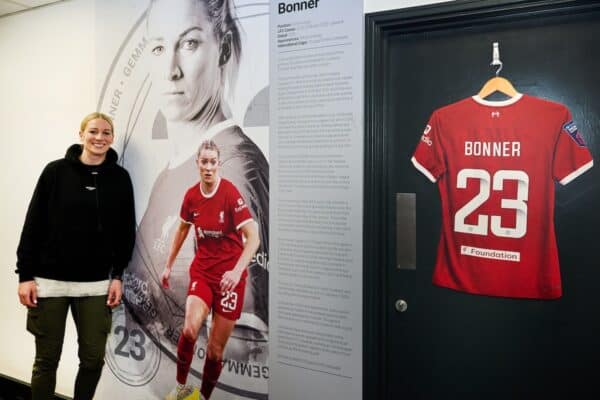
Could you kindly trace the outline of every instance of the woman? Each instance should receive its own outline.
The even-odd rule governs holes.
[[[91,113],[81,121],[79,136],[82,143],[69,146],[64,158],[49,163],[40,176],[28,209],[17,252],[18,294],[21,303],[28,307],[27,328],[35,337],[36,352],[31,384],[33,400],[45,400],[53,398],[56,380],[56,372],[61,353],[67,312],[70,307],[77,330],[79,347],[78,353],[80,362],[74,390],[74,400],[92,399],[103,367],[104,351],[111,324],[111,309],[120,304],[122,292],[121,276],[130,259],[135,239],[135,221],[132,185],[127,171],[117,164],[117,153],[110,147],[114,139],[113,124],[111,118],[101,113]]]
[[[160,332],[161,338],[152,338],[163,347],[173,351],[177,343],[175,336],[181,325],[181,316],[185,307],[188,279],[186,271],[195,252],[192,237],[183,242],[179,257],[173,261],[172,290],[164,291],[159,284],[159,278],[167,259],[170,244],[177,233],[180,201],[178,195],[194,184],[198,172],[194,151],[203,140],[211,139],[220,146],[220,175],[232,182],[246,200],[252,216],[257,223],[260,237],[259,262],[252,260],[249,266],[243,313],[238,323],[239,336],[247,331],[243,326],[266,335],[267,326],[268,292],[267,253],[268,241],[268,164],[261,151],[230,118],[226,100],[227,94],[234,86],[241,53],[241,35],[232,2],[228,0],[156,0],[151,2],[147,15],[147,46],[151,67],[152,93],[158,96],[160,115],[157,120],[166,122],[170,158],[168,165],[158,176],[153,186],[148,204],[138,229],[135,249],[125,286],[131,285],[132,290],[127,292],[126,304],[136,321],[129,317],[128,324],[157,327],[149,332]],[[227,356],[241,361],[250,356],[243,345],[239,354],[231,354]],[[136,282],[141,282],[149,289],[142,294],[135,290]]]
[[[241,315],[247,274],[246,269],[259,245],[258,232],[247,205],[233,184],[219,175],[220,155],[217,145],[211,140],[202,143],[198,151],[197,164],[200,175],[200,182],[189,188],[185,195],[180,213],[181,220],[171,246],[166,266],[161,276],[162,287],[168,288],[174,261],[192,225],[194,229],[197,249],[190,267],[190,280],[186,302],[184,326],[177,345],[177,385],[165,399],[169,400],[181,400],[194,393],[197,389],[185,386],[194,353],[194,348],[200,328],[212,309],[212,321],[202,378],[201,394],[208,400],[217,382],[221,371],[224,349],[237,320]]]

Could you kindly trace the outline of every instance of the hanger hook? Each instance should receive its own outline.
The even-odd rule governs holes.
[[[497,61],[499,62],[495,65],[499,65],[499,66],[495,73],[496,77],[498,77],[503,67],[503,65],[502,61]]]
[[[500,72],[501,71],[503,67],[503,63],[500,59],[499,44],[498,42],[494,42],[493,45],[493,51],[492,62],[489,64],[493,66],[498,64],[499,68],[496,71],[495,75],[498,77]]]

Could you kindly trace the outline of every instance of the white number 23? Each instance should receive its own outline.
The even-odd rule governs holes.
[[[491,221],[491,232],[498,237],[521,238],[527,233],[527,206],[529,183],[529,177],[524,171],[512,170],[498,170],[491,180],[488,171],[481,169],[462,169],[457,176],[457,189],[466,189],[468,178],[479,180],[479,193],[456,212],[454,220],[454,231],[462,233],[484,235],[488,235],[488,221]],[[505,180],[512,180],[517,181],[517,199],[501,199],[501,205],[502,209],[514,209],[516,213],[516,223],[514,228],[502,226],[501,217],[496,215],[489,216],[484,214],[478,215],[477,224],[466,224],[465,219],[490,198],[490,185],[496,191],[502,191]]]
[[[235,292],[228,292],[221,300],[220,305],[226,310],[233,311],[236,309],[237,303],[237,293]]]

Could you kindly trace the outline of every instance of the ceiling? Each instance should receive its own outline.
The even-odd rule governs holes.
[[[0,0],[0,17],[10,14],[23,11],[45,5],[58,2],[64,0]]]

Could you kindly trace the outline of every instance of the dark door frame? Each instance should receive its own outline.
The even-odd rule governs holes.
[[[579,0],[546,0],[542,1],[520,0],[460,0],[452,2],[370,14],[366,14],[365,57],[365,112],[364,219],[363,312],[363,399],[385,399],[389,382],[385,368],[389,363],[386,345],[391,338],[386,329],[388,323],[385,310],[394,304],[387,304],[388,291],[386,283],[392,270],[389,266],[394,265],[387,252],[381,250],[383,242],[387,241],[385,225],[380,221],[390,221],[393,217],[392,210],[388,210],[386,184],[388,180],[388,160],[386,150],[385,108],[387,97],[385,82],[385,68],[390,38],[403,34],[434,31],[442,29],[458,29],[472,26],[532,19],[551,16],[569,15],[600,10],[600,2]]]

